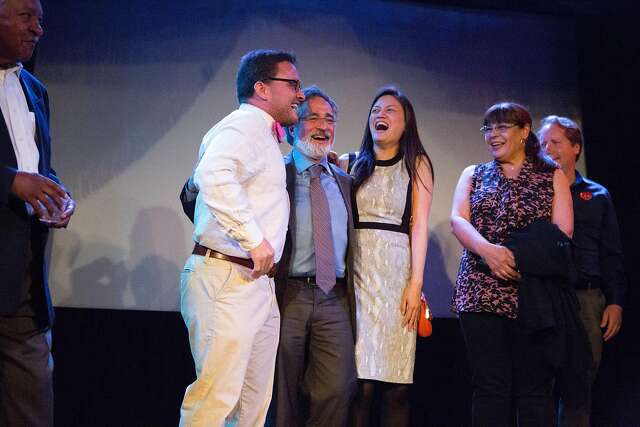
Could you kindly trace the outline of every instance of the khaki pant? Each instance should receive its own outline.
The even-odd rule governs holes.
[[[247,268],[225,261],[193,254],[187,261],[181,277],[181,312],[189,333],[189,339],[195,366],[197,378],[186,390],[181,409],[180,426],[223,426],[228,422],[241,426],[263,426],[271,398],[276,354],[278,343],[280,319],[272,280],[265,276],[253,280],[248,276],[250,272]]]
[[[44,331],[40,330],[33,318],[25,316],[0,316],[0,427],[50,427],[54,424],[53,409],[53,359],[50,351],[51,347],[51,330]]]
[[[585,379],[586,387],[587,399],[575,399],[571,396],[560,396],[561,400],[559,408],[559,421],[558,425],[565,427],[586,427],[590,426],[591,401],[592,387],[596,377],[601,358],[603,346],[603,332],[600,326],[603,312],[606,305],[606,301],[604,296],[600,289],[587,289],[583,290],[575,290],[580,304],[580,316],[590,341],[591,348],[594,362]]]

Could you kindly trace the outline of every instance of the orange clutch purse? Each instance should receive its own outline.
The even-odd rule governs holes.
[[[419,317],[418,328],[418,335],[422,337],[427,337],[431,336],[432,332],[431,314],[428,305],[426,298],[423,293],[421,296],[421,304]]]

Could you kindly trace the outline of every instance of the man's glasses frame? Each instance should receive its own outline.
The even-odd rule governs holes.
[[[297,92],[301,90],[302,85],[300,80],[294,79],[290,79],[275,77],[267,77],[265,80],[280,81],[288,83],[291,88],[292,88]]]
[[[322,117],[314,115],[310,115],[308,116],[299,117],[301,118],[298,120],[310,122],[314,125],[315,125],[321,121],[323,121],[327,123],[327,124],[331,126],[335,126],[337,119],[334,117],[330,116]]]

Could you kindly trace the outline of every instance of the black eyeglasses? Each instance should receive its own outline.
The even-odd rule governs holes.
[[[296,92],[300,90],[301,90],[301,81],[299,80],[294,79],[290,79],[274,77],[268,77],[264,80],[280,81],[288,83],[290,87],[294,89]]]

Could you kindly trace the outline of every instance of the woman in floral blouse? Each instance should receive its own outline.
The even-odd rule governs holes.
[[[511,426],[511,407],[517,410],[518,425],[550,426],[553,422],[553,403],[552,399],[553,371],[544,361],[542,343],[533,336],[526,334],[516,321],[518,301],[518,273],[512,252],[504,246],[505,239],[513,232],[539,219],[545,219],[555,224],[570,237],[573,230],[572,204],[568,181],[556,164],[543,153],[535,133],[531,131],[532,119],[526,108],[516,103],[504,102],[492,106],[486,111],[481,132],[494,161],[467,167],[462,173],[454,194],[451,220],[453,233],[464,247],[453,300],[453,310],[459,313],[461,325],[473,374],[473,424],[479,426]]]

